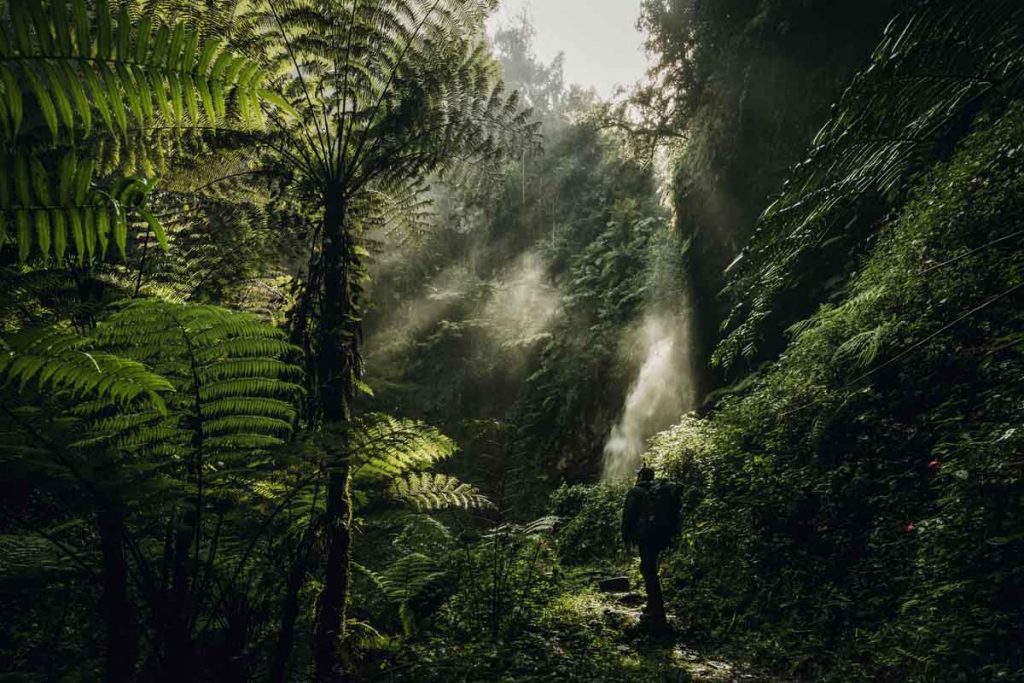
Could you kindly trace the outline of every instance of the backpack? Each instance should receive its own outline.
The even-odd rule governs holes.
[[[681,519],[680,508],[681,490],[678,485],[668,482],[652,482],[647,485],[639,484],[631,490],[630,495],[633,499],[633,505],[626,511],[630,518],[625,520],[624,535],[628,543],[643,544],[653,543],[661,547],[667,547],[672,539],[678,535],[681,529]]]
[[[681,531],[681,487],[677,484],[669,482],[657,482],[653,493],[655,513],[657,523],[657,530],[655,537],[667,545],[678,536]]]

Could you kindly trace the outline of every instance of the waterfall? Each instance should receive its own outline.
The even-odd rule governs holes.
[[[688,317],[684,314],[649,314],[632,341],[644,359],[626,397],[621,417],[611,430],[604,447],[603,476],[606,481],[629,480],[639,466],[649,438],[675,423],[684,413],[693,408],[695,399],[690,363],[690,345]]]

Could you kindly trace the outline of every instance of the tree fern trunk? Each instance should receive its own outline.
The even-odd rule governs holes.
[[[105,660],[105,680],[111,683],[126,683],[134,677],[136,661],[137,635],[134,607],[128,592],[128,575],[124,547],[124,529],[120,517],[114,512],[104,510],[99,513],[98,528],[102,551],[102,589],[101,608],[106,627]]]
[[[351,504],[349,490],[349,467],[345,445],[346,422],[350,419],[350,405],[353,394],[353,360],[356,352],[357,314],[353,309],[349,278],[350,266],[354,257],[346,232],[346,211],[343,186],[337,184],[327,197],[323,227],[323,269],[324,295],[322,300],[319,347],[319,377],[324,426],[330,433],[329,471],[325,520],[327,539],[327,563],[314,634],[313,651],[315,672],[317,681],[343,681],[348,679],[340,658],[339,646],[344,633],[351,546]]]
[[[295,626],[299,611],[299,596],[306,579],[309,549],[304,539],[299,548],[298,552],[289,572],[284,602],[282,610],[281,625],[271,665],[270,683],[285,683],[287,676],[288,663],[291,657],[294,645]]]

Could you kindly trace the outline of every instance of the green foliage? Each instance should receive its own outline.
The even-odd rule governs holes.
[[[24,392],[29,385],[39,394],[65,396],[72,401],[97,400],[113,405],[127,407],[141,397],[159,411],[166,412],[165,402],[160,394],[173,390],[172,384],[162,377],[153,373],[142,363],[95,349],[89,340],[60,329],[43,328],[23,331],[4,340],[6,354],[0,355],[0,377],[5,385],[17,384],[19,391]]]
[[[108,315],[84,338],[56,328],[23,331],[5,340],[10,353],[4,355],[3,432],[4,487],[22,487],[26,492],[5,504],[5,517],[14,521],[3,538],[12,558],[2,581],[24,582],[32,565],[50,582],[81,583],[83,599],[100,586],[107,596],[118,587],[111,584],[111,562],[123,563],[126,597],[148,608],[157,637],[150,645],[155,657],[174,637],[199,642],[209,637],[209,624],[229,601],[246,600],[250,589],[266,579],[266,560],[252,562],[251,552],[259,544],[271,558],[278,542],[262,538],[270,530],[281,533],[266,497],[250,494],[283,477],[287,496],[288,480],[275,472],[270,452],[290,439],[295,420],[301,370],[283,359],[294,352],[281,333],[250,316],[221,309],[137,299]],[[52,561],[40,552],[43,540],[74,569],[63,576],[45,576]],[[176,611],[189,616],[185,634],[170,632]],[[192,654],[183,652],[181,667],[192,668]],[[135,652],[137,643],[123,641],[124,652]],[[136,595],[128,588],[128,580],[141,587]]]
[[[820,275],[817,269],[804,267],[812,259],[830,259],[858,248],[873,231],[878,212],[872,206],[883,200],[898,205],[912,177],[931,161],[946,156],[980,113],[1001,111],[1008,99],[1019,98],[1024,91],[1020,65],[1024,57],[1024,41],[1017,27],[1024,18],[1019,2],[997,0],[950,7],[947,2],[919,2],[889,24],[866,69],[856,76],[834,108],[832,118],[816,135],[806,160],[795,167],[780,195],[765,211],[751,242],[738,257],[728,289],[734,307],[728,322],[729,333],[717,353],[717,363],[728,363],[740,357],[753,358],[767,325],[780,323],[773,311],[782,293]]]
[[[489,507],[489,501],[472,486],[461,482],[453,476],[437,473],[421,473],[408,475],[394,482],[389,489],[389,494],[392,498],[405,504],[414,506],[417,510],[437,510],[449,507],[459,507],[467,509]]]
[[[379,502],[409,506],[421,512],[456,508],[469,509],[490,507],[491,503],[474,487],[451,476],[427,470],[450,458],[455,452],[455,444],[436,430],[416,421],[396,418],[385,414],[370,414],[359,419],[351,431],[348,457],[351,461],[352,482],[356,489],[356,503],[372,502],[375,496]]]
[[[700,616],[693,625],[701,631],[752,650],[778,664],[820,680],[933,680],[936,670],[953,680],[1000,680],[1018,677],[1022,666],[1015,640],[1024,618],[1014,597],[1020,593],[1020,519],[1006,512],[1020,506],[1020,472],[1013,454],[1018,439],[1021,357],[1014,335],[1020,318],[1021,251],[1008,241],[1024,214],[1024,187],[1017,163],[1024,113],[1016,103],[1000,118],[982,122],[947,162],[935,166],[913,187],[911,198],[861,265],[844,296],[793,329],[793,338],[781,357],[734,393],[724,396],[708,419],[688,419],[656,441],[654,451],[664,472],[685,482],[689,502],[684,504],[686,531],[668,570],[681,612]]]
[[[93,184],[94,165],[91,161],[79,161],[75,153],[70,151],[50,173],[38,156],[20,151],[5,159],[0,178],[0,246],[12,234],[16,238],[19,262],[25,263],[35,246],[37,255],[45,259],[52,255],[57,263],[61,263],[70,249],[80,266],[85,261],[104,257],[112,240],[121,256],[125,260],[130,211],[144,219],[160,244],[167,249],[167,237],[159,220],[144,207],[153,185],[139,178],[123,178],[102,191]],[[8,224],[9,216],[14,216],[13,222]]]
[[[591,563],[595,564],[621,561],[625,556],[625,547],[621,533],[623,503],[628,486],[623,484],[573,485],[563,485],[552,494],[553,513],[561,519],[556,535],[559,557],[567,565]]]
[[[95,113],[109,133],[130,136],[131,128],[145,128],[160,124],[174,126],[206,124],[212,126],[228,115],[228,98],[233,99],[244,121],[255,124],[261,120],[260,90],[265,73],[254,63],[225,48],[220,39],[202,40],[198,31],[183,22],[169,25],[131,8],[131,3],[71,1],[26,0],[6,3],[6,16],[0,31],[0,77],[4,85],[0,118],[7,139],[15,139],[23,127],[27,85],[56,145],[64,136],[73,142],[78,129],[85,138],[91,134]]]
[[[461,589],[445,607],[450,611],[447,621],[458,637],[472,639],[474,635],[485,634],[492,640],[504,640],[521,634],[535,619],[554,578],[556,562],[549,538],[558,518],[544,517],[524,525],[507,523],[494,527],[481,538],[480,542],[457,557],[457,573],[469,579],[461,585]]]

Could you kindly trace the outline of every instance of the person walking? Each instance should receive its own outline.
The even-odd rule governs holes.
[[[666,628],[667,624],[663,595],[658,570],[660,555],[678,534],[680,529],[680,490],[678,485],[664,480],[656,481],[654,469],[643,465],[638,472],[636,484],[627,493],[624,505],[622,527],[623,538],[628,547],[639,546],[640,570],[643,577],[647,599],[643,618],[656,628]]]

